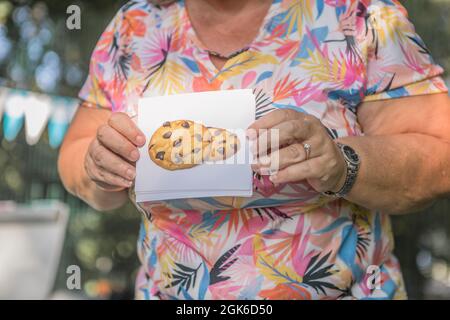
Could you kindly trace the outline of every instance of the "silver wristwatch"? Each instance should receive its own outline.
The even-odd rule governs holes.
[[[337,192],[331,192],[331,191],[323,193],[327,196],[339,198],[343,198],[349,194],[353,187],[356,181],[360,166],[361,161],[358,155],[354,149],[347,145],[342,144],[337,142],[337,145],[341,151],[344,157],[344,159],[347,165],[347,173],[345,182],[343,187]]]

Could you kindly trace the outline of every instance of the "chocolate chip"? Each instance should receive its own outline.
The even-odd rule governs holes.
[[[165,153],[163,150],[162,152],[158,152],[156,156],[157,159],[163,161],[165,157]]]
[[[183,128],[188,129],[190,128],[190,124],[188,122],[184,122],[182,125]]]
[[[179,147],[182,143],[182,138],[177,139],[179,140],[174,141],[173,146],[174,147]]]
[[[192,153],[197,154],[202,150],[200,148],[196,148],[192,150]]]
[[[170,131],[168,132],[166,132],[163,136],[164,139],[170,139],[172,135],[172,132]]]
[[[234,144],[232,147],[235,153],[237,153],[239,149],[239,148],[238,144]]]
[[[165,122],[163,125],[163,127],[171,127],[171,123],[169,122]]]

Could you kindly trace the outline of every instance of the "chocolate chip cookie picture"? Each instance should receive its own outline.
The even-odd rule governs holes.
[[[214,162],[219,161],[224,161],[228,159],[237,154],[240,149],[240,142],[238,136],[226,130],[218,128],[208,128],[208,133],[211,138],[211,144],[209,145],[208,152],[205,158],[205,160]]]
[[[235,155],[240,150],[240,143],[237,136],[224,129],[207,127],[201,124],[188,120],[167,121],[153,134],[149,144],[149,155],[151,160],[157,165],[164,169],[172,171],[190,169],[207,162],[223,161]]]

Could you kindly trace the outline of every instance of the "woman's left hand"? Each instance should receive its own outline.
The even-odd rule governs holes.
[[[322,123],[316,117],[292,110],[277,110],[258,120],[249,128],[248,135],[249,139],[254,142],[253,147],[253,153],[258,155],[258,162],[252,166],[254,171],[264,175],[269,175],[272,182],[276,185],[306,181],[318,192],[339,191],[344,184],[346,176],[346,164],[342,154]]]

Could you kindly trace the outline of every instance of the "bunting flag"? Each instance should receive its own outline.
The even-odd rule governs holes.
[[[3,133],[6,140],[10,142],[14,141],[23,126],[24,118],[24,105],[25,99],[24,92],[20,91],[15,91],[15,92],[6,96],[4,107],[3,126]]]
[[[4,101],[5,103],[7,93],[6,89],[0,87],[0,122],[1,122],[3,113],[4,105]]]
[[[51,113],[51,109],[50,98],[47,96],[39,95],[31,95],[24,101],[25,109],[24,113],[25,115],[25,124],[26,140],[29,145],[35,145],[39,140],[45,128]]]
[[[3,132],[4,138],[8,141],[14,141],[25,124],[25,132],[26,140],[29,145],[35,145],[40,139],[48,124],[49,143],[52,148],[58,148],[62,142],[79,104],[78,100],[73,98],[52,96],[34,93],[27,91],[14,89],[0,88],[0,121],[3,121]]]
[[[77,109],[78,109],[79,101],[75,99],[59,97],[54,97],[52,102],[53,110],[49,123],[48,128],[49,142],[51,147],[56,149],[60,146]]]

